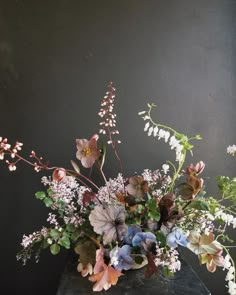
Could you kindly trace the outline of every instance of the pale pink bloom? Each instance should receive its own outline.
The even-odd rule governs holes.
[[[76,143],[77,149],[76,157],[80,160],[82,165],[86,168],[91,168],[95,162],[99,157],[100,156],[100,152],[97,146],[97,143],[98,135],[94,134],[90,139],[91,140],[83,139],[76,139]]]

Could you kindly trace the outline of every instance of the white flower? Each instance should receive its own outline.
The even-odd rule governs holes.
[[[232,224],[233,222],[233,228],[236,228],[236,218],[234,218]]]
[[[224,263],[224,270],[227,269],[229,269],[231,265],[230,256],[228,254],[225,256]]]
[[[229,291],[228,289],[228,291],[230,295],[236,295],[236,283],[233,281],[229,281],[228,286]]]
[[[155,125],[153,132],[153,136],[156,137],[158,133],[159,128],[156,126]]]
[[[149,128],[150,124],[148,121],[145,125],[144,129],[145,133]]]
[[[166,174],[167,174],[169,170],[169,165],[168,164],[164,164],[162,165],[162,169],[165,175]]]
[[[227,153],[228,153],[234,156],[234,155],[236,152],[236,145],[235,144],[231,146],[228,146],[227,149]]]
[[[166,131],[164,137],[166,143],[167,143],[170,136],[170,132],[168,131]]]
[[[234,277],[235,270],[233,266],[230,266],[230,267],[226,276],[225,280],[227,281],[231,281],[235,278]]]
[[[151,136],[154,128],[152,127],[154,126],[151,126],[148,131],[148,136]]]

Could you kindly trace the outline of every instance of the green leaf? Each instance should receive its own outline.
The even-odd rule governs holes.
[[[50,250],[53,255],[57,255],[60,251],[60,246],[57,244],[53,244],[50,246]]]
[[[41,191],[39,191],[35,193],[36,198],[40,200],[43,200],[46,196],[45,192]]]
[[[42,242],[42,245],[43,249],[46,249],[49,245],[46,238],[44,238]]]
[[[54,194],[54,191],[50,188],[48,188],[47,191],[48,195],[50,196]]]
[[[198,210],[209,211],[209,207],[207,203],[205,201],[197,199],[195,199],[190,205],[190,207]]]
[[[49,235],[50,233],[50,236],[54,239],[55,239],[59,238],[60,234],[60,232],[55,229],[51,229]]]
[[[99,160],[101,168],[102,168],[105,162],[106,150],[106,145],[104,144],[102,144],[102,146],[100,150],[100,155]]]
[[[134,261],[135,259],[135,263],[140,264],[142,264],[144,260],[142,256],[141,255],[137,255],[136,257],[135,255]]]
[[[73,232],[70,237],[73,242],[74,242],[79,238],[80,234],[80,232],[76,232],[78,231],[74,232]]]
[[[69,223],[66,225],[66,231],[71,232],[75,232],[75,228],[73,224]]]
[[[46,207],[50,207],[53,203],[53,200],[50,198],[47,197],[43,199],[44,203],[45,203]]]
[[[62,246],[66,248],[66,249],[70,249],[70,239],[68,237],[64,236],[63,236],[59,241],[58,243]]]
[[[167,268],[169,267],[164,266],[163,268],[163,272],[164,276],[169,277],[173,277],[174,275],[174,273]]]
[[[207,192],[203,190],[195,197],[198,198],[202,198],[206,193]]]
[[[161,248],[166,246],[166,237],[163,232],[159,230],[159,231],[156,232],[156,236],[157,240],[158,241],[160,242],[160,246],[158,247],[162,247]]]

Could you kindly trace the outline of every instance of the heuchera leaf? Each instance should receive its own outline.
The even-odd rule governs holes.
[[[76,253],[80,256],[80,261],[84,266],[90,263],[94,266],[96,254],[96,247],[94,243],[92,241],[88,240],[89,241],[86,241],[77,245],[74,249]]]

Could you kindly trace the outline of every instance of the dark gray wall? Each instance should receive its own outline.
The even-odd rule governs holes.
[[[160,122],[175,126],[179,130],[189,135],[200,133],[205,140],[196,143],[193,161],[204,160],[207,165],[204,176],[209,176],[208,185],[209,193],[215,193],[214,176],[220,174],[235,175],[235,163],[225,152],[226,146],[236,142],[235,126],[236,88],[235,56],[236,48],[235,38],[236,24],[235,19],[236,1],[224,0],[171,0],[141,1],[137,0],[101,1],[58,0],[54,1],[8,0],[0,0],[0,135],[9,137],[10,141],[19,140],[24,141],[26,153],[33,149],[40,153],[54,165],[70,167],[69,161],[75,157],[75,138],[89,136],[97,131],[99,121],[97,113],[108,82],[113,81],[117,89],[116,111],[118,115],[118,125],[123,143],[120,147],[120,152],[127,174],[147,168],[157,168],[168,158],[173,158],[164,144],[147,137],[143,132],[143,123],[136,113],[146,108],[146,102],[155,102],[159,106],[156,115]],[[1,279],[8,290],[3,294],[54,294],[66,257],[65,253],[59,258],[44,253],[39,264],[30,263],[27,267],[23,267],[14,260],[23,234],[28,234],[42,227],[48,212],[34,197],[34,192],[40,188],[40,179],[42,175],[33,174],[30,168],[21,165],[13,176],[8,173],[7,168],[0,166],[1,226]],[[195,268],[213,294],[226,294],[224,276],[220,270],[214,275],[207,273],[204,266],[200,269],[194,256]],[[116,173],[113,162],[105,167],[112,176]]]

